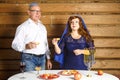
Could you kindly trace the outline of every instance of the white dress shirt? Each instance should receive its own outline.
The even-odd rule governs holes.
[[[14,39],[12,43],[12,48],[17,51],[26,53],[30,53],[38,55],[42,54],[46,54],[47,55],[47,59],[50,59],[50,51],[48,45],[47,36],[47,32],[45,26],[39,21],[36,25],[29,17],[29,19],[17,27],[19,28],[16,29],[16,33]],[[30,49],[25,49],[25,45],[30,42],[35,42],[39,43],[36,48]]]

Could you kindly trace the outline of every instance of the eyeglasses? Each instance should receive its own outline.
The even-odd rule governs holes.
[[[29,10],[32,12],[36,13],[40,13],[42,11],[38,10]]]

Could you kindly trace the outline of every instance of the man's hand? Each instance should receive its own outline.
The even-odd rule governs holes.
[[[49,58],[47,61],[47,67],[48,69],[52,69],[52,64]]]
[[[28,49],[32,49],[37,47],[37,46],[36,42],[28,42],[30,43],[26,44],[25,48]]]

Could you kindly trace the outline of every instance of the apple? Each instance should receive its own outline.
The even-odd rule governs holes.
[[[74,80],[80,80],[82,76],[80,73],[75,73],[74,76]]]
[[[102,70],[98,70],[98,75],[103,75],[103,71]]]
[[[48,79],[48,76],[44,75],[41,75],[43,76],[39,76],[44,79]]]

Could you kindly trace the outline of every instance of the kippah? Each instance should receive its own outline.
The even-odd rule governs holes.
[[[33,2],[29,4],[29,9],[34,6],[38,6],[39,4],[37,2]]]

